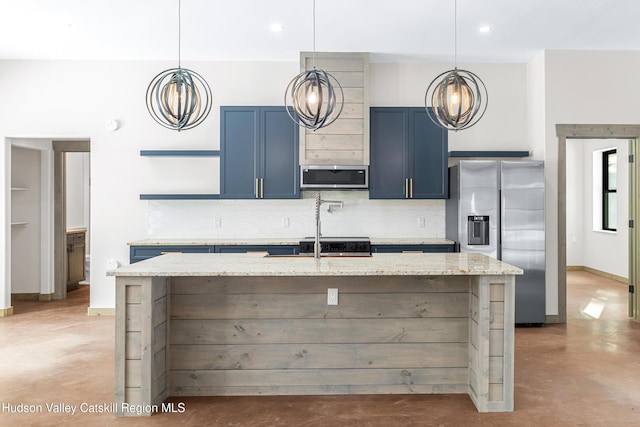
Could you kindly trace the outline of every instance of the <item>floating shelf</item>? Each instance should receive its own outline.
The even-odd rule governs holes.
[[[140,156],[153,157],[219,157],[221,151],[217,150],[140,150]]]
[[[515,158],[530,157],[530,152],[528,151],[449,151],[449,157],[496,157]]]
[[[206,200],[219,199],[219,194],[140,194],[140,200]]]
[[[147,157],[220,157],[220,150],[140,150],[140,156]],[[220,194],[140,194],[140,200],[205,200],[218,199]]]

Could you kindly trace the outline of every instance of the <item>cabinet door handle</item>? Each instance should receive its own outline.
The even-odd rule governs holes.
[[[264,198],[264,179],[262,178],[260,178],[260,198]]]
[[[405,198],[409,198],[409,182],[408,178],[405,178]]]
[[[256,178],[255,181],[255,198],[259,198],[259,178]]]
[[[413,180],[411,177],[409,181],[410,183],[410,198],[413,198]]]

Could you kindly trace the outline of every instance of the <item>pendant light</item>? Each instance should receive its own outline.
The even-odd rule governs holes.
[[[329,125],[335,121],[342,112],[344,97],[342,88],[338,81],[330,74],[321,69],[315,68],[315,0],[313,0],[313,53],[312,60],[313,68],[299,74],[291,80],[285,91],[285,105],[290,118],[299,125],[312,130],[316,130]]]
[[[155,121],[165,128],[181,131],[194,128],[203,122],[210,112],[212,105],[212,94],[209,85],[198,73],[181,67],[181,0],[178,0],[178,67],[165,70],[155,76],[147,88],[146,97],[147,109]]]
[[[486,87],[480,78],[475,73],[457,68],[457,0],[454,0],[454,59],[455,65],[454,69],[445,72],[437,76],[429,85],[425,95],[425,104],[428,115],[434,123],[448,130],[456,131],[466,129],[477,123],[483,116],[487,108],[488,96]]]

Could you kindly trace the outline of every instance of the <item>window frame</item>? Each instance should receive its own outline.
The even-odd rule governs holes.
[[[616,148],[602,151],[602,192],[601,196],[602,204],[602,230],[615,232],[618,229],[611,227],[609,215],[609,194],[617,194],[617,150]],[[609,185],[609,159],[613,156],[616,160],[616,183],[615,188],[611,189]],[[616,222],[615,221],[617,227],[617,220]]]

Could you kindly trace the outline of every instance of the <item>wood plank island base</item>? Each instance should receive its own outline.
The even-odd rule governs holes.
[[[481,254],[444,253],[440,254],[405,253],[341,258],[281,257],[258,254],[168,254],[110,271],[116,278],[116,376],[115,399],[118,415],[152,415],[168,396],[467,393],[480,412],[511,412],[514,407],[514,279],[523,270]],[[338,305],[327,305],[327,288],[338,288]],[[143,408],[135,412],[126,408]]]

